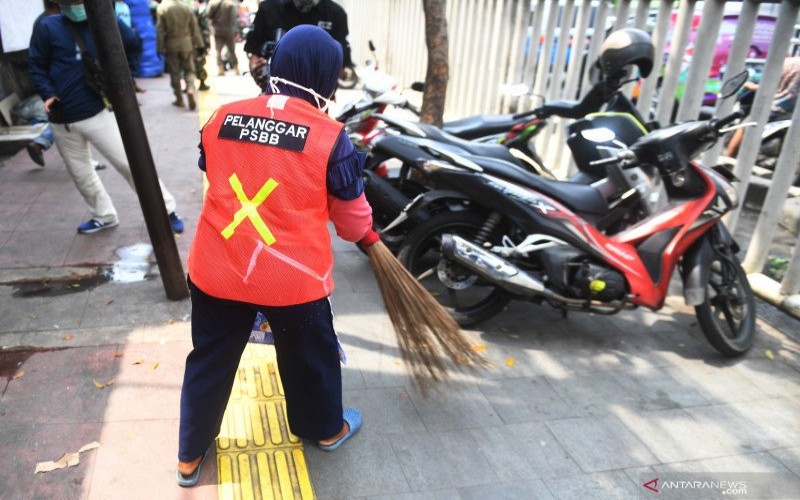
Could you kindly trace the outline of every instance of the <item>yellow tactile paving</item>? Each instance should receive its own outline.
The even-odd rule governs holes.
[[[302,441],[289,432],[283,390],[276,367],[275,352],[272,346],[248,344],[241,360],[231,396],[223,421],[221,433],[217,441],[217,454],[219,497],[223,499],[312,499],[314,494],[303,452]]]

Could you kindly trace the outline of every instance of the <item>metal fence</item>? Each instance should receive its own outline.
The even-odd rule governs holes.
[[[730,76],[745,68],[759,14],[766,11],[776,18],[762,77],[749,118],[758,123],[746,131],[734,169],[742,195],[748,189],[761,138],[786,54],[796,50],[799,0],[769,4],[751,0],[728,2],[721,0],[641,1],[543,0],[447,0],[450,72],[445,110],[447,119],[482,113],[500,113],[532,108],[542,101],[534,97],[514,98],[505,93],[505,84],[525,83],[537,95],[549,99],[578,99],[588,88],[588,67],[594,61],[605,36],[615,28],[636,27],[650,32],[656,49],[658,67],[638,87],[638,107],[644,116],[654,116],[660,123],[697,118],[703,101],[705,84],[715,54],[710,40],[718,40],[724,14],[738,14],[732,45],[725,67]],[[426,54],[422,0],[338,0],[348,12],[354,61],[361,64],[370,57],[367,40],[375,42],[380,68],[398,79],[400,91],[425,78]],[[797,107],[743,264],[749,273],[758,273],[764,266],[800,161],[800,112]],[[800,241],[796,242],[789,270],[780,284],[767,282],[769,291],[759,294],[800,313]],[[565,154],[564,122],[556,120],[550,128],[539,136],[537,145],[546,162],[564,175],[569,171],[569,154]],[[705,162],[716,163],[722,147],[718,146],[702,156]],[[731,111],[732,100],[718,101],[718,115]],[[737,209],[725,222],[735,229],[741,213]],[[632,93],[633,84],[624,90]],[[681,99],[674,98],[681,89]]]

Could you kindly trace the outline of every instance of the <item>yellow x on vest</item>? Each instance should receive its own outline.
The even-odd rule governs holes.
[[[231,223],[220,232],[226,240],[232,236],[236,228],[244,219],[249,218],[257,231],[268,246],[276,242],[275,238],[258,213],[257,209],[279,184],[271,178],[263,185],[253,199],[248,199],[244,192],[242,184],[235,173],[230,176],[229,181],[238,199],[242,203],[242,208],[235,213]]]

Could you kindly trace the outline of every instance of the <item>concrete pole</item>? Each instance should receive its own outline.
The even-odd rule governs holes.
[[[725,73],[724,78],[730,78],[745,69],[745,60],[748,53],[755,27],[759,6],[759,2],[755,0],[745,0],[742,4],[732,45],[725,67]],[[732,112],[736,100],[732,98],[717,101],[715,115],[721,117],[726,116]],[[703,157],[703,163],[709,165],[716,163],[723,146],[723,141],[718,141]]]
[[[714,50],[709,49],[712,43],[716,44],[723,15],[725,0],[705,0],[696,38],[694,50],[677,118],[677,122],[696,119],[705,94],[705,87],[714,54]]]
[[[601,46],[606,37],[605,26],[607,20],[609,5],[608,0],[601,0],[597,7],[593,28],[593,32],[586,60],[586,69],[581,87],[581,96],[585,95],[591,89],[590,74],[589,68],[595,63]]]
[[[186,279],[161,192],[156,171],[136,97],[131,76],[112,4],[109,0],[84,0],[89,23],[98,53],[98,59],[108,83],[107,96],[114,110],[132,175],[167,297],[171,300],[182,300],[189,296]]]
[[[666,67],[656,115],[658,122],[663,126],[670,123],[673,109],[675,103],[678,80],[689,35],[693,18],[695,0],[681,0],[674,33],[672,37],[669,57]]]
[[[655,50],[654,67],[650,75],[646,78],[641,86],[637,103],[637,109],[648,122],[651,118],[651,111],[657,83],[661,75],[663,49],[668,29],[669,28],[673,2],[669,1],[660,1],[656,22],[652,35],[652,39]],[[655,119],[654,115],[651,119]]]

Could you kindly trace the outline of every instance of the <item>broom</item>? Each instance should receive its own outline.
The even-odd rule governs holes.
[[[426,386],[425,381],[429,379],[437,381],[447,377],[447,369],[443,355],[459,366],[487,365],[486,360],[472,348],[458,325],[437,301],[410,273],[377,237],[375,242],[364,246],[368,256],[397,337],[402,357],[409,367],[418,386],[424,390]]]

